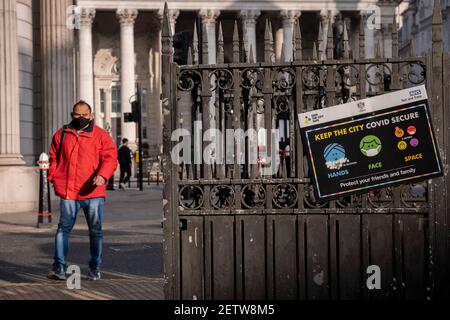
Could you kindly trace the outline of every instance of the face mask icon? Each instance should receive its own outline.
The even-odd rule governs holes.
[[[379,154],[382,146],[379,138],[373,135],[368,135],[363,138],[360,142],[360,150],[362,154],[368,157],[373,157]]]

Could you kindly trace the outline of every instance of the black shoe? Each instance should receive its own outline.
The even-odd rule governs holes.
[[[95,281],[100,280],[101,278],[101,274],[99,270],[97,269],[90,269],[89,272],[88,276],[88,280]]]
[[[49,279],[56,280],[66,280],[66,273],[63,267],[60,268],[54,269],[50,271],[47,275],[48,280]]]

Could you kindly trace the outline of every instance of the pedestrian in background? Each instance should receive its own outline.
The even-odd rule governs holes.
[[[122,138],[122,144],[119,149],[118,152],[118,159],[120,167],[120,179],[119,184],[120,188],[124,190],[126,189],[126,185],[131,177],[132,154],[131,150],[128,146],[128,139],[124,138],[123,140]]]
[[[94,116],[90,105],[82,100],[74,105],[71,115],[72,121],[54,134],[50,150],[50,166],[48,180],[53,184],[56,195],[60,197],[60,219],[55,238],[55,251],[53,267],[47,278],[64,281],[67,268],[66,263],[69,247],[69,238],[76,221],[78,212],[82,207],[89,228],[90,250],[89,272],[88,277],[91,281],[100,279],[100,267],[102,259],[103,232],[102,225],[103,208],[106,196],[106,182],[113,174],[117,166],[117,149],[115,143],[107,132],[94,124]]]

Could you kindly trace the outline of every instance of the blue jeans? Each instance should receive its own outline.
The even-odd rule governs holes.
[[[89,268],[95,270],[99,269],[102,259],[102,244],[103,240],[102,221],[102,217],[105,198],[91,198],[93,199],[81,200],[70,200],[60,199],[60,219],[55,238],[55,252],[53,268],[56,269],[61,267],[65,268],[65,260],[68,254],[70,234],[75,224],[78,212],[81,207],[83,209],[89,230],[90,250],[91,259],[89,262]]]

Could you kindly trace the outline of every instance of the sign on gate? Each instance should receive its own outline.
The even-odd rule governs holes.
[[[328,200],[356,193],[403,183],[408,183],[442,175],[442,167],[432,127],[426,90],[423,85],[332,107],[299,114],[300,127],[307,151],[311,173],[313,178],[316,192],[320,200]]]

